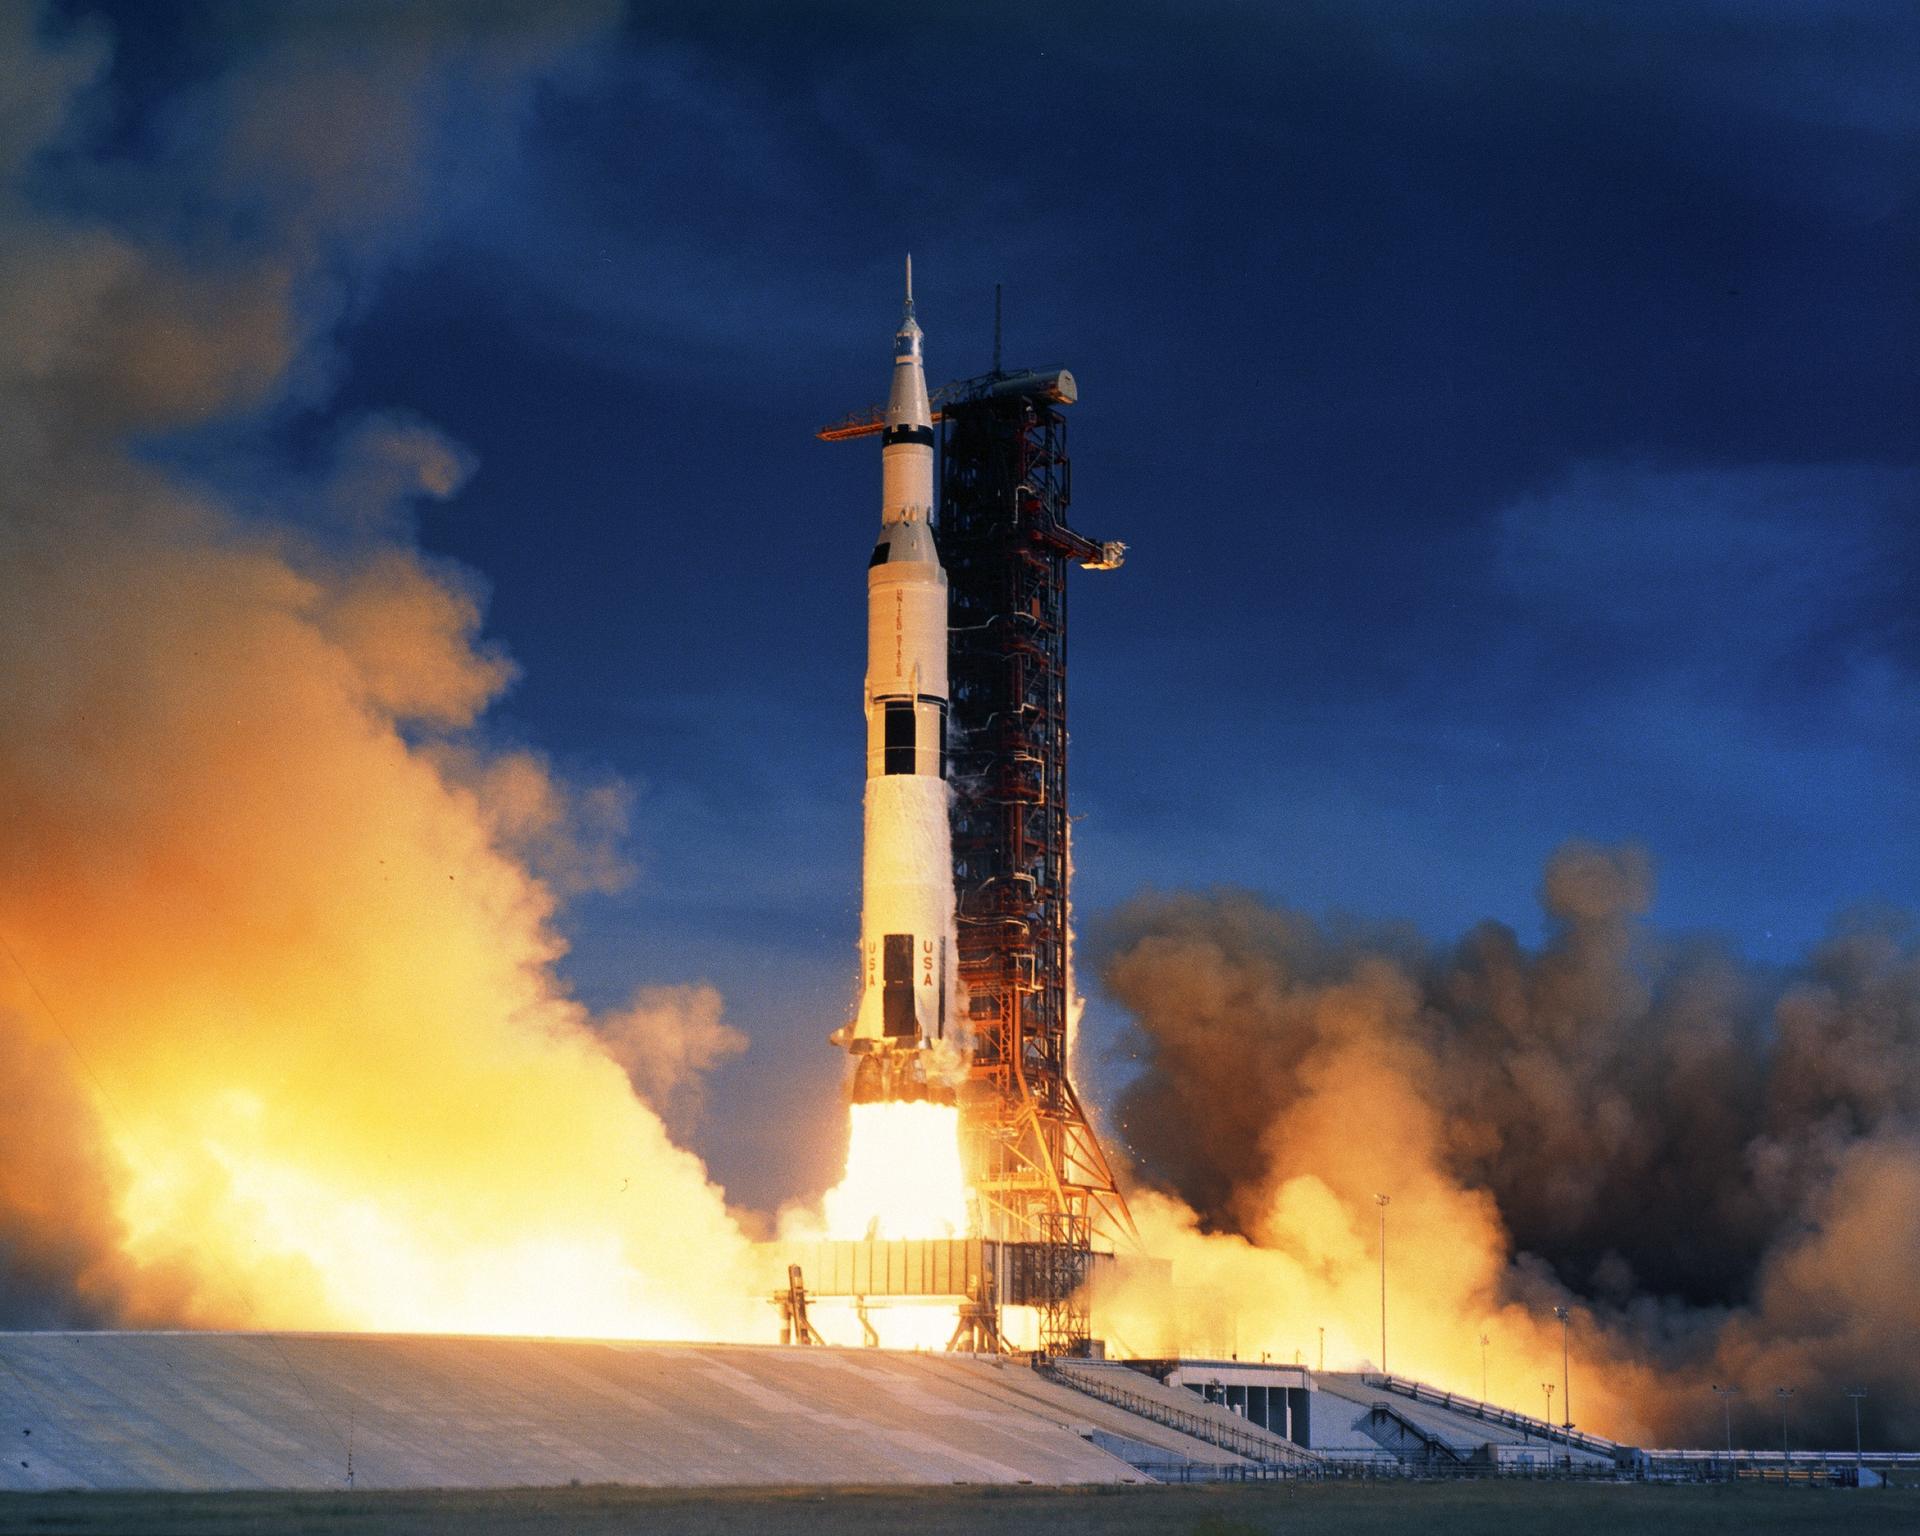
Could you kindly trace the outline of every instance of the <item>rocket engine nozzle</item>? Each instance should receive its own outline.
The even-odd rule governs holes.
[[[920,1047],[904,1047],[857,1053],[849,1102],[856,1105],[895,1102],[921,1102],[951,1105],[957,1102],[956,1090],[930,1069],[931,1050]]]

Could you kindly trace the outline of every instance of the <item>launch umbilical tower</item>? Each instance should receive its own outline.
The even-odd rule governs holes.
[[[1122,551],[1074,532],[1065,522],[1072,487],[1063,407],[1075,396],[1070,374],[992,376],[954,394],[943,407],[940,541],[950,574],[953,823],[958,965],[973,1048],[963,1118],[986,1235],[1029,1244],[1051,1271],[1032,1288],[1042,1296],[1042,1346],[1065,1353],[1083,1346],[1086,1333],[1083,1285],[1093,1243],[1131,1238],[1131,1217],[1069,1077],[1069,824],[1067,792],[1067,571],[1069,564],[1111,569]]]

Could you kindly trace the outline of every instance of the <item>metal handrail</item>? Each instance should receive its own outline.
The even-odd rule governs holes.
[[[1420,1382],[1388,1375],[1370,1374],[1360,1378],[1367,1385],[1467,1416],[1537,1434],[1544,1440],[1555,1441],[1617,1460],[1632,1455],[1632,1448],[1610,1440],[1517,1411],[1455,1393],[1440,1391]]]
[[[1743,1448],[1735,1448],[1731,1453],[1723,1449],[1673,1448],[1648,1448],[1637,1453],[1651,1463],[1671,1462],[1700,1465],[1719,1463],[1745,1464],[1758,1467],[1778,1465],[1845,1468],[1859,1463],[1869,1466],[1920,1467],[1920,1452],[1830,1449],[1789,1451]]]
[[[1385,1415],[1425,1447],[1429,1454],[1439,1453],[1454,1463],[1464,1463],[1469,1459],[1459,1449],[1439,1435],[1410,1418],[1393,1403],[1381,1401],[1369,1406],[1369,1415]]]
[[[1065,1368],[1044,1355],[1034,1359],[1034,1370],[1047,1379],[1263,1465],[1316,1466],[1320,1459],[1316,1453],[1257,1427],[1224,1424],[1208,1415],[1187,1410]]]

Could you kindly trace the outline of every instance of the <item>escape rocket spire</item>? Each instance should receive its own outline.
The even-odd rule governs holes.
[[[934,436],[923,367],[923,335],[915,317],[909,256],[903,316],[895,336],[892,379],[882,434],[882,509],[880,533],[868,564],[868,658],[865,693],[866,747],[860,1000],[852,1023],[834,1037],[856,1057],[854,1102],[951,1096],[930,1071],[945,1045],[954,1017],[954,896],[946,777],[948,694],[948,588],[932,532]]]
[[[883,526],[914,519],[930,523],[933,498],[933,434],[923,361],[924,336],[916,320],[912,289],[911,257],[907,257],[906,292],[901,322],[895,337],[893,372],[883,430]]]

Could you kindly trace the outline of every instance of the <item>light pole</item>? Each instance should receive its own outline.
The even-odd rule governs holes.
[[[1572,1424],[1570,1410],[1570,1363],[1568,1338],[1570,1321],[1570,1312],[1566,1306],[1556,1306],[1553,1310],[1556,1318],[1561,1321],[1563,1332],[1563,1371],[1562,1394],[1564,1427],[1571,1430]]]
[[[1318,1329],[1318,1370],[1324,1374],[1325,1330],[1324,1325],[1320,1325]]]
[[[1551,1406],[1554,1384],[1550,1382],[1542,1382],[1542,1387],[1546,1402],[1546,1410],[1543,1428],[1543,1441],[1547,1446],[1547,1454],[1549,1467],[1552,1460],[1550,1433],[1552,1425]]]
[[[1388,1375],[1387,1358],[1386,1261],[1386,1209],[1390,1202],[1390,1196],[1381,1192],[1374,1197],[1380,1213],[1380,1278],[1381,1352],[1380,1368],[1383,1376]]]
[[[1860,1469],[1863,1465],[1863,1456],[1861,1432],[1861,1401],[1868,1395],[1866,1389],[1857,1387],[1844,1389],[1844,1395],[1852,1401],[1856,1433],[1856,1478],[1857,1484]]]
[[[1787,1417],[1788,1400],[1795,1394],[1795,1389],[1780,1385],[1775,1392],[1780,1404],[1782,1437],[1783,1467],[1783,1476],[1789,1455],[1788,1444]]]
[[[1482,1402],[1485,1403],[1488,1399],[1487,1351],[1490,1340],[1486,1333],[1482,1333],[1479,1338],[1482,1357]]]
[[[1711,1390],[1723,1401],[1726,1435],[1726,1447],[1730,1468],[1733,1458],[1733,1449],[1731,1433],[1731,1399],[1739,1393],[1738,1386],[1714,1384]]]

